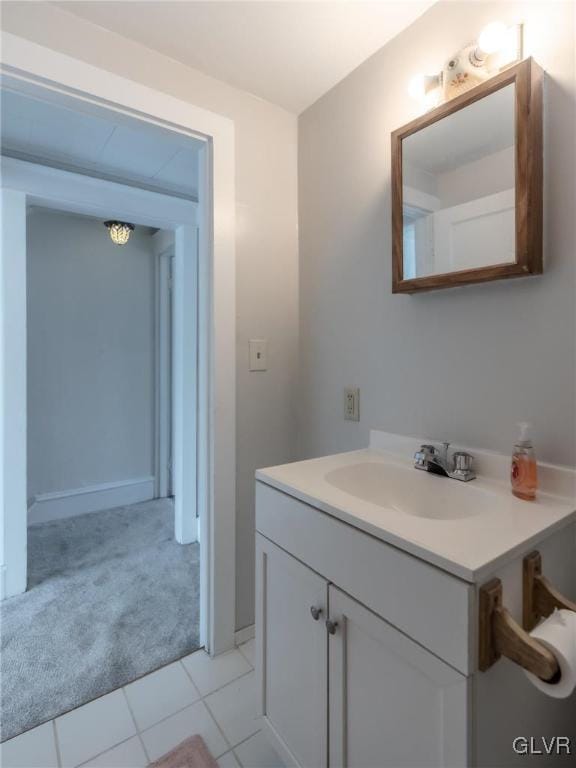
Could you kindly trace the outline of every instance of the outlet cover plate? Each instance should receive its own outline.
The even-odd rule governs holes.
[[[359,406],[360,392],[359,388],[345,388],[344,393],[344,416],[345,420],[354,421],[359,421]]]

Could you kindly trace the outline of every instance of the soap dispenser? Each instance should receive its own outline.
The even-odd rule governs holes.
[[[537,477],[537,466],[534,448],[529,435],[530,424],[526,422],[522,422],[518,425],[520,429],[519,437],[514,447],[514,451],[512,456],[511,473],[511,479],[512,491],[515,496],[521,499],[530,501],[536,499],[536,494],[538,482]]]

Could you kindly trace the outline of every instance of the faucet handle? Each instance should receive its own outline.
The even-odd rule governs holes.
[[[435,446],[425,444],[420,446],[420,448],[414,455],[415,462],[418,467],[425,467],[428,461],[436,452]]]
[[[454,464],[454,471],[463,474],[469,474],[473,472],[473,464],[474,460],[472,455],[469,453],[464,451],[454,452],[453,458]]]
[[[454,461],[456,469],[471,469],[473,462],[473,458],[471,454],[464,451],[454,452]]]
[[[426,455],[422,450],[415,452],[413,457],[417,465],[423,466],[425,463],[426,459]]]

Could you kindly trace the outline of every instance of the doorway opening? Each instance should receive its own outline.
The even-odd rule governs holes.
[[[207,644],[202,557],[201,489],[209,483],[198,448],[202,443],[200,422],[208,422],[201,381],[207,361],[201,359],[198,317],[207,297],[200,297],[198,187],[201,141],[90,105],[86,108],[72,99],[54,100],[51,93],[26,94],[3,87],[2,131],[3,215],[15,204],[23,215],[2,224],[24,242],[23,297],[25,342],[27,522],[19,564],[24,573],[24,589],[12,591],[3,605],[3,740],[116,688]],[[111,219],[129,220],[135,228],[125,246],[112,243],[103,222]],[[4,506],[4,525],[15,523],[17,509]]]
[[[102,110],[200,141],[197,231],[191,229],[187,201],[170,196],[170,206],[162,195],[150,202],[146,189],[108,187],[103,204],[91,179],[73,190],[48,173],[40,178],[28,169],[9,167],[3,158],[1,195],[0,332],[0,497],[0,598],[21,594],[26,586],[27,495],[26,394],[26,206],[33,203],[73,211],[81,204],[83,213],[144,224],[175,233],[175,278],[173,294],[179,326],[189,332],[181,335],[173,369],[178,370],[173,389],[174,421],[181,431],[174,435],[174,446],[194,423],[197,445],[182,442],[173,464],[176,503],[188,484],[195,488],[202,551],[200,561],[200,642],[212,656],[234,647],[235,635],[235,154],[234,122],[226,117],[17,36],[5,32],[0,70],[3,88],[64,104],[81,105],[84,110]],[[198,372],[191,387],[186,387],[187,363],[195,362]],[[198,262],[182,257],[196,244]],[[182,402],[196,404],[196,410],[181,412]],[[184,301],[191,294],[197,297],[195,305]],[[194,354],[182,347],[188,340]],[[176,504],[175,521],[180,518]]]

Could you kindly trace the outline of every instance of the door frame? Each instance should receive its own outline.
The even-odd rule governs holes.
[[[172,407],[172,338],[172,264],[175,254],[175,247],[173,233],[161,229],[152,236],[153,249],[155,257],[155,398],[155,493],[158,498],[173,496],[172,467],[172,431],[171,427]]]
[[[84,107],[98,106],[201,139],[200,184],[198,211],[198,258],[195,273],[198,301],[194,320],[198,367],[196,425],[198,440],[194,470],[197,474],[197,500],[202,541],[200,607],[203,629],[201,641],[212,655],[234,647],[235,611],[235,174],[234,121],[12,34],[4,33],[0,71],[5,82],[23,92],[49,89],[55,98],[81,100]],[[8,222],[25,220],[26,190],[2,189],[3,216],[19,210],[21,219],[3,218],[0,281],[2,312],[0,316],[0,389],[2,420],[0,427],[0,467],[3,562],[1,568],[5,596],[24,591],[22,560],[26,555],[26,356],[25,241],[16,242]],[[185,245],[194,228],[176,223],[176,248]]]
[[[160,497],[174,496],[174,528],[176,541],[183,544],[199,541],[199,535],[197,494],[198,456],[197,426],[199,407],[195,410],[188,407],[188,402],[198,402],[197,372],[198,368],[198,228],[190,224],[172,231],[162,230],[153,235],[153,249],[155,253],[155,419],[155,477],[156,495]]]

